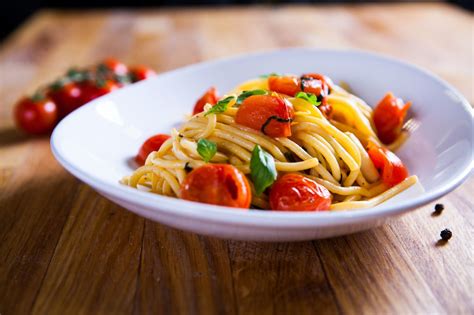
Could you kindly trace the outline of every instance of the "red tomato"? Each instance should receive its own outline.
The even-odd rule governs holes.
[[[151,152],[159,150],[163,143],[170,138],[170,136],[165,134],[158,134],[149,138],[142,144],[136,157],[135,158],[136,163],[140,165],[144,165],[146,160],[148,156]]]
[[[119,88],[121,86],[115,82],[111,80],[106,80],[100,84],[89,81],[81,84],[82,93],[82,97],[81,97],[83,104],[91,101],[96,98],[109,93],[110,92]]]
[[[82,91],[80,85],[74,82],[69,82],[62,86],[53,86],[49,91],[48,95],[56,104],[58,108],[59,117],[60,119],[64,117],[79,107],[84,104],[82,97]]]
[[[315,73],[306,73],[308,74],[303,74],[302,77],[311,78],[321,81],[325,91],[328,92],[325,94],[328,94],[332,88],[332,81],[327,76]]]
[[[330,192],[323,186],[314,181],[299,174],[289,173],[279,178],[271,187],[269,198],[270,206],[272,210],[289,211],[316,211],[329,210],[332,196]]]
[[[373,143],[369,141],[368,150],[368,154],[374,165],[381,173],[383,182],[391,187],[398,184],[408,177],[408,172],[406,168],[400,159],[392,152],[385,148],[380,147]]]
[[[43,134],[51,132],[56,124],[58,119],[58,112],[56,104],[51,99],[43,97],[24,97],[14,106],[14,116],[17,126],[26,132],[32,134]]]
[[[399,135],[400,135],[405,117],[408,110],[411,105],[411,102],[405,103],[405,105],[401,99],[395,97],[392,93],[388,92],[385,96],[374,109],[373,117],[378,136],[381,141],[386,144],[389,144],[395,141]]]
[[[217,91],[215,87],[210,87],[205,93],[196,103],[193,110],[193,115],[194,115],[203,111],[204,110],[204,106],[208,103],[212,105],[214,105],[218,102],[218,98]]]
[[[291,96],[295,96],[299,92],[301,91],[301,88],[299,79],[293,76],[269,76],[268,79],[268,85],[270,90],[273,91]]]
[[[329,95],[331,88],[332,84],[331,80],[327,77],[323,75],[314,73],[309,73],[307,74],[303,74],[302,79],[305,93],[306,92],[315,94],[321,102],[321,104],[318,108],[326,117],[330,117],[332,112],[332,106],[327,103],[327,98],[325,98]],[[307,83],[308,79],[312,79]],[[308,85],[308,87],[305,86]]]
[[[267,95],[253,95],[244,100],[238,110],[235,119],[236,123],[261,131],[265,134],[272,137],[287,137],[291,136],[291,122],[294,116],[293,108],[290,102],[279,97]]]
[[[132,80],[132,82],[136,82],[147,79],[156,75],[155,71],[147,67],[142,65],[139,65],[134,67],[130,68],[130,73]]]
[[[231,165],[227,164],[205,164],[189,173],[183,183],[181,190],[181,198],[187,200],[217,205],[241,208],[249,208],[251,201],[251,190],[247,179],[238,169]]]
[[[115,74],[119,76],[122,76],[127,74],[128,73],[128,69],[126,65],[118,60],[114,58],[107,58],[100,64],[102,65]]]

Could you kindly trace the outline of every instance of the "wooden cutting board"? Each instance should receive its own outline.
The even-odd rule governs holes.
[[[433,204],[421,208],[382,227],[353,235],[318,241],[293,243],[263,243],[228,241],[178,231],[136,216],[106,200],[63,170],[53,158],[46,138],[29,138],[18,133],[14,128],[11,116],[12,105],[21,95],[54,78],[72,65],[92,64],[107,56],[115,56],[128,63],[143,63],[163,71],[200,61],[246,52],[293,46],[367,49],[403,59],[432,71],[458,88],[473,103],[472,15],[447,4],[414,4],[386,4],[179,9],[79,11],[41,11],[30,19],[1,45],[0,56],[0,314],[197,314],[330,314],[334,313],[357,314],[473,313],[473,264],[474,180],[472,176],[465,184],[440,200],[446,208],[441,216],[432,216]],[[437,243],[440,231],[446,227],[452,229],[453,237],[445,246]]]

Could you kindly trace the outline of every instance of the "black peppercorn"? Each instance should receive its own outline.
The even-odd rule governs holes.
[[[442,230],[440,234],[441,238],[445,241],[449,240],[452,236],[452,232],[448,229],[443,229],[445,230]]]
[[[440,214],[444,209],[444,205],[442,204],[438,204],[440,203],[436,204],[434,210],[435,208],[435,213],[438,214]]]

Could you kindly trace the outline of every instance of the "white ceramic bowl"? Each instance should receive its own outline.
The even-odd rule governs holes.
[[[284,241],[323,238],[355,232],[381,224],[389,218],[417,208],[446,194],[462,183],[472,169],[473,139],[473,118],[471,106],[455,89],[435,76],[416,67],[385,57],[358,51],[335,51],[300,49],[290,49],[265,53],[248,55],[194,65],[162,74],[152,79],[127,87],[95,100],[63,119],[54,131],[51,141],[52,151],[59,162],[72,174],[112,201],[144,217],[181,229],[219,237],[245,240]],[[119,179],[133,170],[130,161],[144,140],[154,133],[167,133],[183,121],[184,114],[190,113],[195,101],[209,86],[214,85],[221,91],[229,90],[240,82],[269,72],[292,73],[317,72],[326,74],[336,82],[347,81],[354,92],[373,105],[388,91],[413,102],[411,113],[420,124],[398,154],[412,173],[418,175],[421,184],[375,208],[370,209],[334,212],[278,212],[251,210],[247,211],[185,201],[136,190],[119,184]]]

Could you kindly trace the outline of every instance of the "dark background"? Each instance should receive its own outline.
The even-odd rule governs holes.
[[[74,9],[77,8],[108,8],[157,7],[196,6],[207,6],[246,5],[253,4],[277,4],[300,3],[312,3],[316,4],[341,3],[380,2],[391,2],[389,1],[362,1],[358,0],[346,1],[322,0],[304,1],[306,0],[291,0],[287,1],[277,0],[262,0],[258,1],[246,0],[207,0],[203,1],[181,0],[90,0],[72,1],[48,0],[0,0],[0,40],[2,40],[32,14],[36,11],[42,8]],[[450,2],[463,7],[473,12],[473,6],[474,0],[451,0]]]

